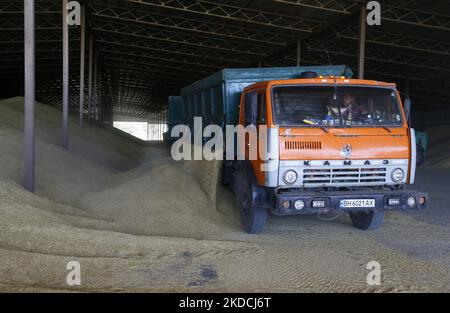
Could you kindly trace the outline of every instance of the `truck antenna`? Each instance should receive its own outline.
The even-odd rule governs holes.
[[[329,63],[330,67],[332,64],[332,63],[330,55],[328,51],[325,47],[322,46],[327,55],[327,56]]]

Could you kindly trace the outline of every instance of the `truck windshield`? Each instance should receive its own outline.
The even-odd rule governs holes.
[[[355,126],[369,127],[384,126],[401,126],[403,122],[396,91],[388,88],[372,87],[348,86],[343,87],[327,86],[281,86],[273,88],[273,107],[275,123],[280,126],[344,126],[348,127]]]

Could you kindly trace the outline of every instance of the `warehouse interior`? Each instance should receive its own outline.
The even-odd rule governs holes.
[[[382,291],[450,291],[449,200],[445,187],[450,177],[450,8],[448,1],[415,0],[381,1],[381,25],[366,26],[367,0],[87,0],[83,1],[17,0],[0,0],[0,281],[0,290],[39,291],[73,290],[65,285],[66,263],[76,257],[86,269],[86,283],[75,290],[88,291]],[[362,234],[346,228],[348,222],[344,216],[332,223],[316,219],[272,219],[267,233],[257,238],[242,234],[232,193],[217,185],[214,177],[219,175],[220,164],[179,164],[170,160],[170,148],[161,142],[166,129],[168,97],[180,94],[180,89],[225,68],[309,66],[343,64],[351,67],[356,77],[396,83],[400,91],[413,101],[413,128],[429,133],[430,145],[425,166],[419,172],[417,186],[433,193],[433,210],[411,214],[391,214],[385,229],[376,234]],[[375,258],[385,265],[387,275],[383,287],[367,287],[365,264]],[[140,122],[152,127],[152,136],[142,141],[112,127],[125,122]],[[70,3],[81,8],[80,25],[69,26],[63,22],[69,14],[63,7]],[[34,62],[26,56],[30,47],[34,48]]]
[[[84,114],[88,116],[88,103],[92,104],[92,118],[111,124],[111,112],[138,116],[166,108],[167,96],[179,94],[180,89],[223,68],[343,64],[350,66],[357,74],[359,69],[360,21],[361,1],[299,1],[295,0],[223,1],[137,1],[89,1],[81,2],[85,11],[84,26],[69,26],[69,99],[71,110],[80,111],[80,79],[81,33],[84,28],[85,101]],[[397,83],[402,91],[409,94],[422,118],[416,120],[421,125],[443,123],[448,119],[450,58],[448,2],[444,1],[386,1],[382,6],[381,26],[368,26],[365,40],[364,75],[371,79]],[[36,1],[36,82],[37,100],[60,108],[61,98],[63,56],[62,1]],[[24,14],[23,1],[1,1],[1,40],[1,98],[23,95],[23,58]],[[89,96],[88,75],[92,74],[91,100]]]

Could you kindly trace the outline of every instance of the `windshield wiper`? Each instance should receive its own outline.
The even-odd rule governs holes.
[[[392,133],[392,130],[385,126],[381,126],[381,127],[390,133]]]
[[[392,133],[392,130],[387,126],[381,124],[381,121],[380,124],[375,124],[371,127],[375,128],[378,127],[382,128],[388,132],[388,133]]]
[[[302,122],[305,124],[310,126],[310,128],[314,128],[312,127],[316,126],[318,127],[326,133],[328,134],[329,133],[329,129],[326,128],[322,126],[317,123],[313,122],[309,120],[303,120]]]

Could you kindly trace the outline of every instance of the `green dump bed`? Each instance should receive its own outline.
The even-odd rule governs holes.
[[[169,122],[169,125],[179,124],[177,123],[182,120],[184,125],[192,126],[194,117],[202,117],[204,126],[211,124],[222,125],[221,126],[238,124],[240,98],[241,92],[248,86],[257,82],[275,80],[299,78],[302,73],[310,71],[316,72],[320,76],[345,76],[349,79],[353,74],[351,69],[344,65],[340,66],[287,67],[265,68],[225,69],[220,71],[181,90],[181,97],[171,97],[169,108],[169,120],[172,115],[177,119]],[[182,109],[178,108],[181,104]],[[170,110],[174,111],[173,115]]]

